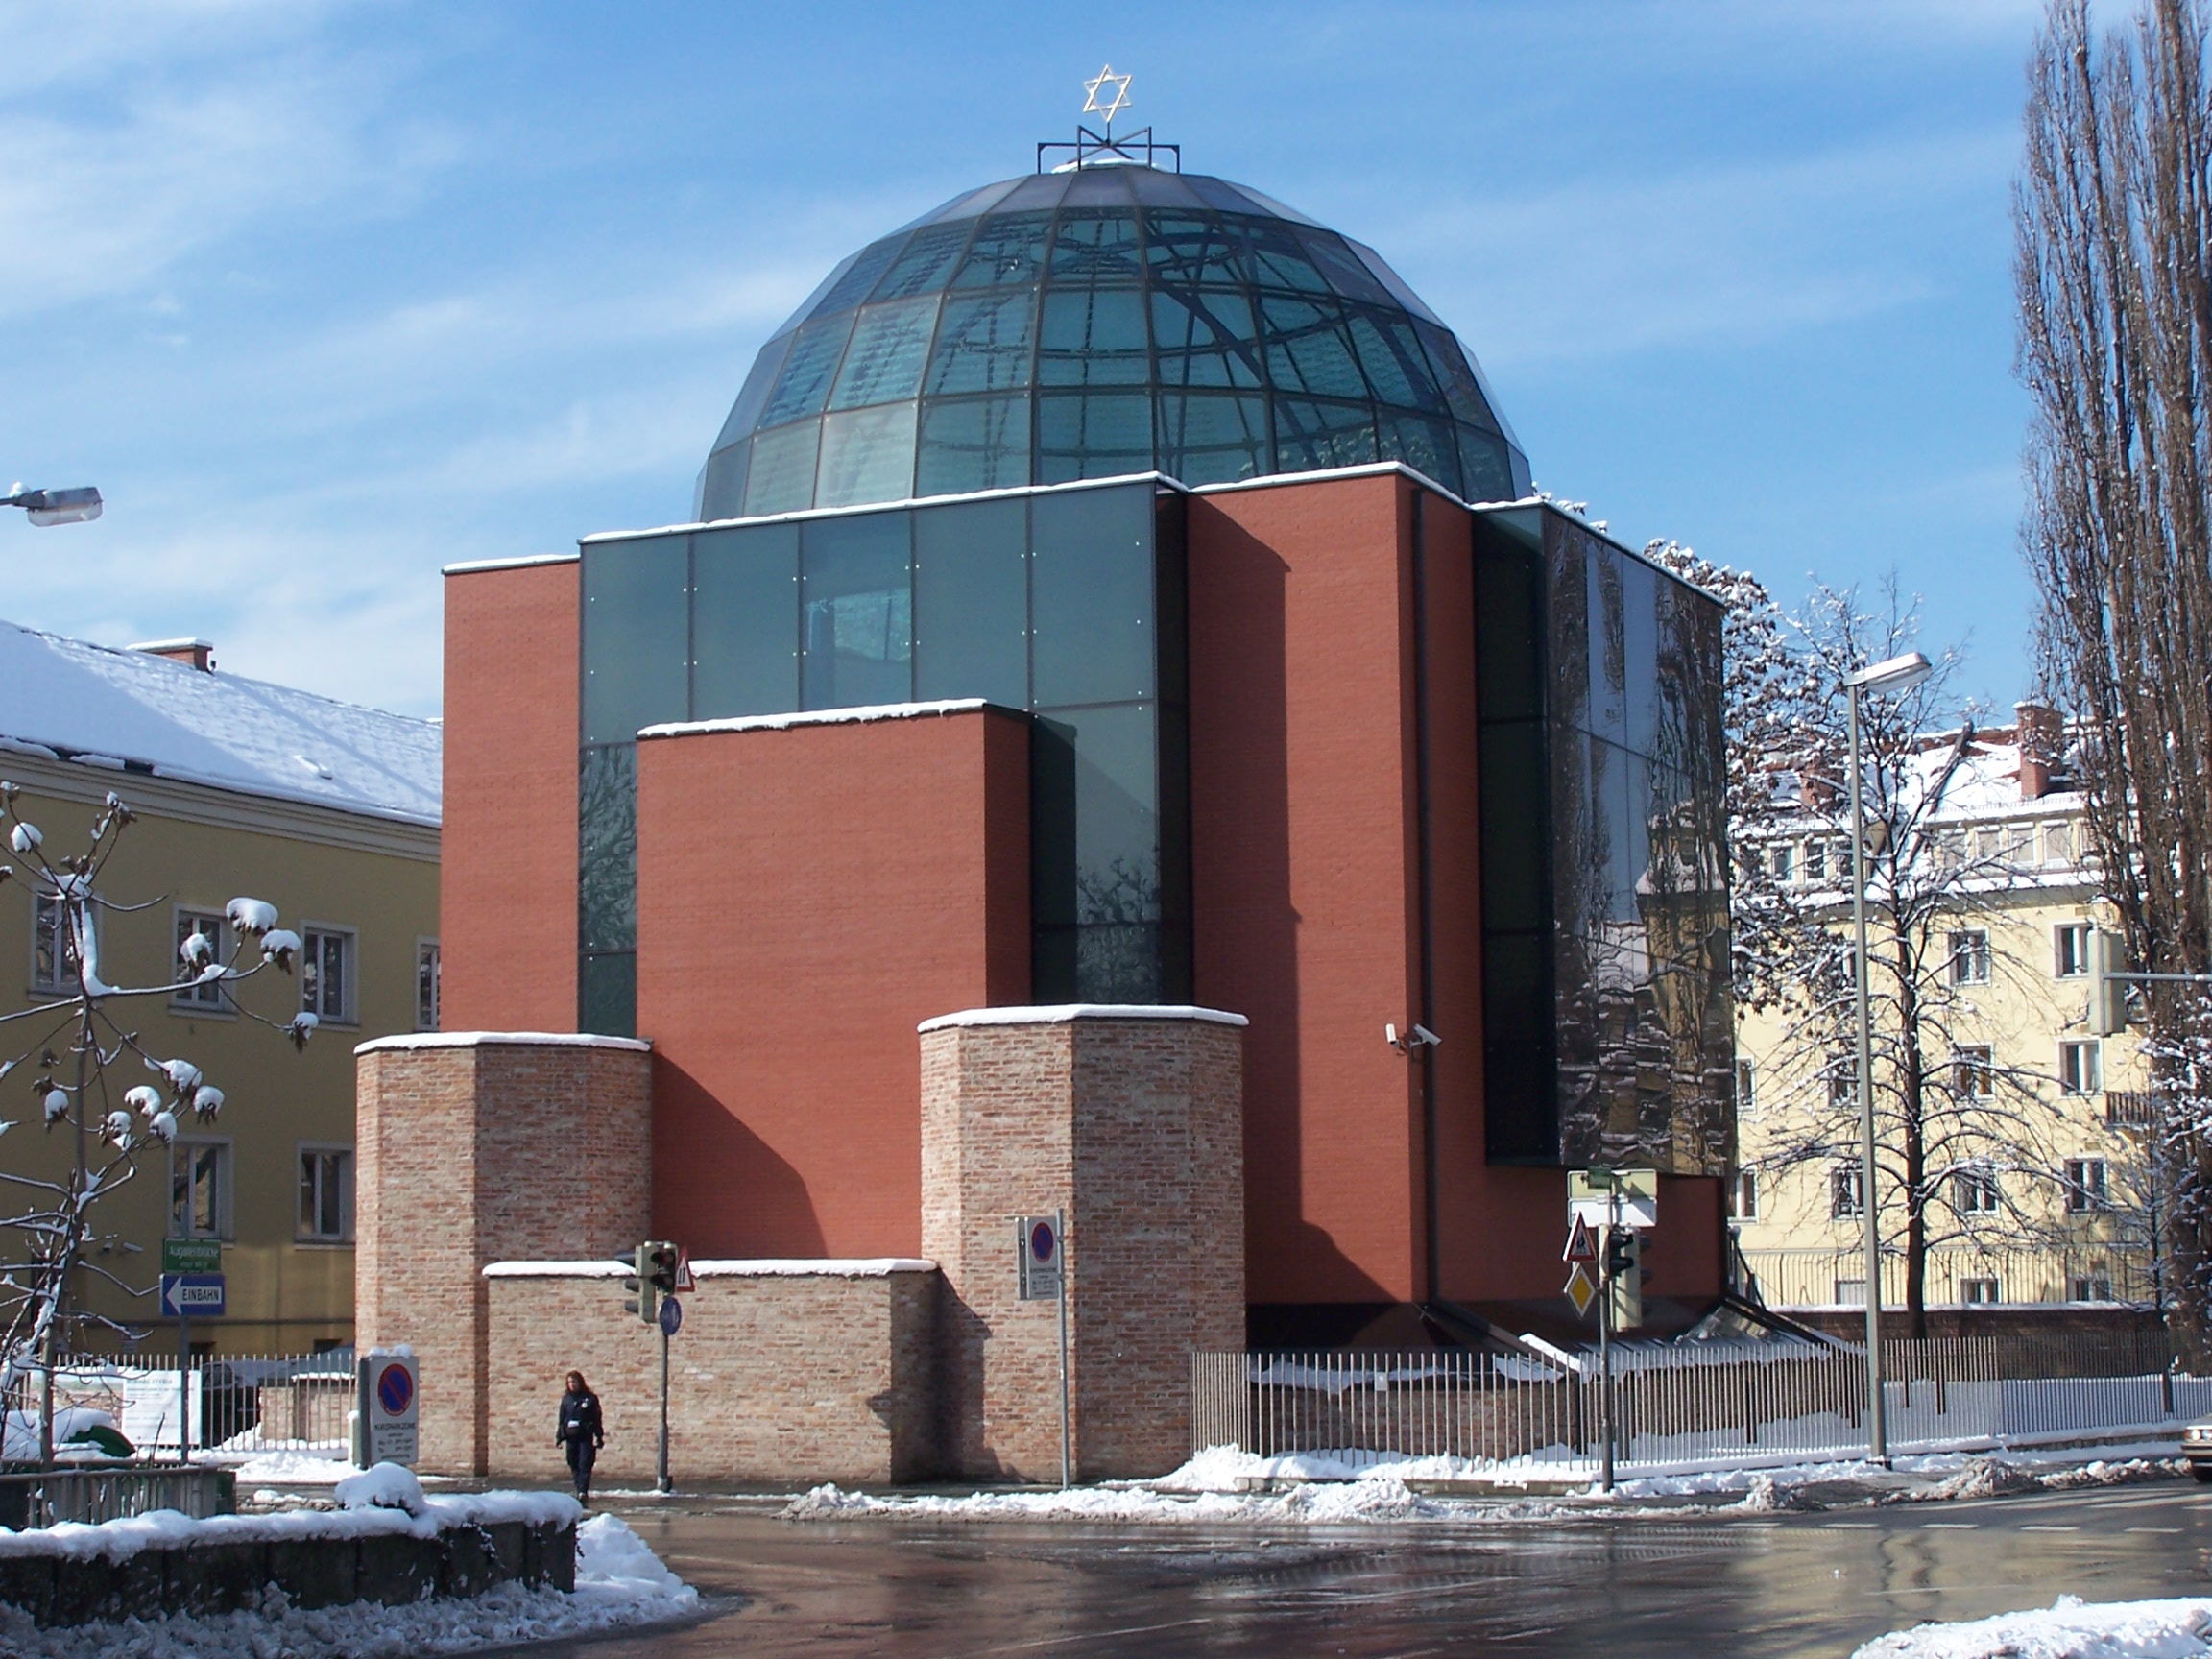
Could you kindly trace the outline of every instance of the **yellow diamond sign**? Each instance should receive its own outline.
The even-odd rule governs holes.
[[[1578,1262],[1574,1268],[1563,1291],[1573,1303],[1579,1316],[1586,1316],[1598,1294],[1597,1286]]]

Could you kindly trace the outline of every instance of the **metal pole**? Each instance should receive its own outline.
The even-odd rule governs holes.
[[[657,1458],[656,1492],[668,1495],[672,1490],[669,1475],[669,1415],[668,1410],[669,1389],[670,1337],[664,1323],[661,1328],[661,1351],[660,1424]]]
[[[1886,1465],[1887,1456],[1881,1347],[1880,1236],[1877,1196],[1874,1098],[1871,1078],[1871,1034],[1867,926],[1865,904],[1867,883],[1864,805],[1862,781],[1860,687],[1848,686],[1849,780],[1853,836],[1857,1078],[1862,1138],[1862,1207],[1863,1226],[1869,1459]]]
[[[1614,1312],[1613,1279],[1610,1270],[1613,1243],[1620,1217],[1620,1197],[1617,1184],[1609,1196],[1609,1221],[1601,1243],[1599,1285],[1601,1305],[1600,1325],[1601,1397],[1603,1440],[1600,1489],[1610,1494],[1615,1484],[1616,1411],[1613,1371],[1610,1353]]]
[[[181,1310],[181,1299],[180,1305],[180,1461],[188,1462],[191,1439],[189,1407],[189,1319]]]
[[[1070,1411],[1068,1311],[1070,1263],[1064,1209],[1055,1212],[1055,1228],[1059,1249],[1059,1271],[1058,1321],[1061,1461],[1061,1486],[1064,1491],[1071,1484],[1071,1446]]]

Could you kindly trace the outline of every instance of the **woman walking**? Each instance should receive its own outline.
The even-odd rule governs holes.
[[[605,1439],[601,1407],[598,1397],[589,1389],[581,1371],[571,1370],[566,1377],[566,1388],[560,1404],[556,1444],[564,1447],[579,1501],[589,1504],[595,1455]]]

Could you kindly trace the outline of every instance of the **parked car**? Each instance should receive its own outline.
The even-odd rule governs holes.
[[[2212,1482],[2212,1418],[2203,1418],[2186,1425],[2182,1434],[2181,1453],[2196,1479],[2200,1482]]]

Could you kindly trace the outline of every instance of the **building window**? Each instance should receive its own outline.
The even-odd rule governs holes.
[[[322,1021],[349,1023],[353,1019],[353,974],[354,936],[350,931],[311,927],[304,931],[301,974],[302,1008]]]
[[[1751,1221],[1759,1219],[1759,1195],[1757,1175],[1754,1170],[1739,1170],[1729,1186],[1731,1218],[1743,1221]]]
[[[41,893],[36,897],[32,982],[34,990],[68,996],[76,995],[80,987],[76,942],[71,937],[67,919],[68,907],[59,894]]]
[[[1974,852],[1977,862],[1992,861],[2002,857],[2004,850],[2004,833],[2000,829],[1984,828],[1976,830],[1974,834]]]
[[[1990,980],[1990,955],[1988,935],[1985,929],[1968,929],[1952,932],[1949,937],[1950,950],[1949,974],[1951,985],[1960,986],[1987,984]]]
[[[416,984],[416,1028],[420,1031],[438,1031],[441,1027],[441,956],[439,941],[419,939],[417,947]]]
[[[1961,1101],[1971,1103],[1986,1102],[1994,1093],[1993,1048],[1986,1045],[1962,1046],[1957,1052],[1954,1062],[1954,1087]]]
[[[2100,1041],[2095,1039],[2063,1041],[2059,1046],[2059,1075],[2062,1092],[2070,1095],[2088,1095],[2099,1092],[2102,1087]]]
[[[1804,843],[1803,855],[1803,875],[1807,881],[1824,881],[1828,877],[1828,844],[1824,839],[1813,838]]]
[[[2001,1194],[1997,1172],[1988,1166],[1976,1165],[1964,1167],[1953,1176],[1953,1201],[1956,1212],[1963,1216],[1991,1215],[2000,1212]]]
[[[1963,830],[1939,830],[1935,837],[1936,862],[1938,869],[1945,872],[1957,871],[1963,864],[1966,845]]]
[[[1827,1077],[1829,1102],[1832,1107],[1849,1106],[1857,1103],[1856,1066],[1847,1058],[1833,1062]]]
[[[2076,839],[2072,823],[2060,821],[2046,824],[2044,830],[2045,864],[2057,866],[2070,865],[2074,862]]]
[[[352,1237],[352,1152],[351,1148],[304,1146],[301,1149],[298,1236],[303,1239],[339,1241]]]
[[[1737,1109],[1740,1116],[1748,1116],[1754,1113],[1757,1101],[1756,1081],[1756,1069],[1752,1060],[1739,1059],[1736,1064],[1735,1077]]]
[[[231,1237],[231,1146],[226,1142],[180,1140],[171,1146],[172,1236],[226,1238]]]
[[[2072,1301],[2080,1303],[2109,1303],[2115,1300],[2110,1276],[2092,1274],[2072,1277],[2070,1288]]]
[[[1783,842],[1775,844],[1768,849],[1768,873],[1775,881],[1788,884],[1794,879],[1795,851],[1792,843]]]
[[[2065,1208],[2069,1214],[2084,1214],[2104,1208],[2107,1200],[2106,1165],[2104,1159],[2077,1159],[2065,1161],[2064,1169]]]
[[[2070,923],[2056,926],[2054,929],[2054,974],[2059,978],[2073,978],[2087,975],[2090,925],[2086,923]]]
[[[175,914],[175,941],[177,949],[173,960],[173,979],[178,983],[172,998],[178,1005],[193,1008],[221,1008],[224,1004],[224,987],[222,981],[197,982],[201,968],[187,959],[186,945],[196,934],[204,938],[211,952],[208,961],[227,962],[226,938],[227,922],[223,914],[179,908]]]
[[[1839,1279],[1834,1280],[1834,1302],[1837,1307],[1865,1307],[1865,1279]]]
[[[1960,1300],[1965,1305],[1993,1305],[2002,1301],[2000,1281],[1993,1277],[1965,1277],[1959,1281]]]
[[[1859,1218],[1863,1213],[1863,1171],[1858,1164],[1837,1165],[1831,1171],[1831,1214],[1834,1219]]]

